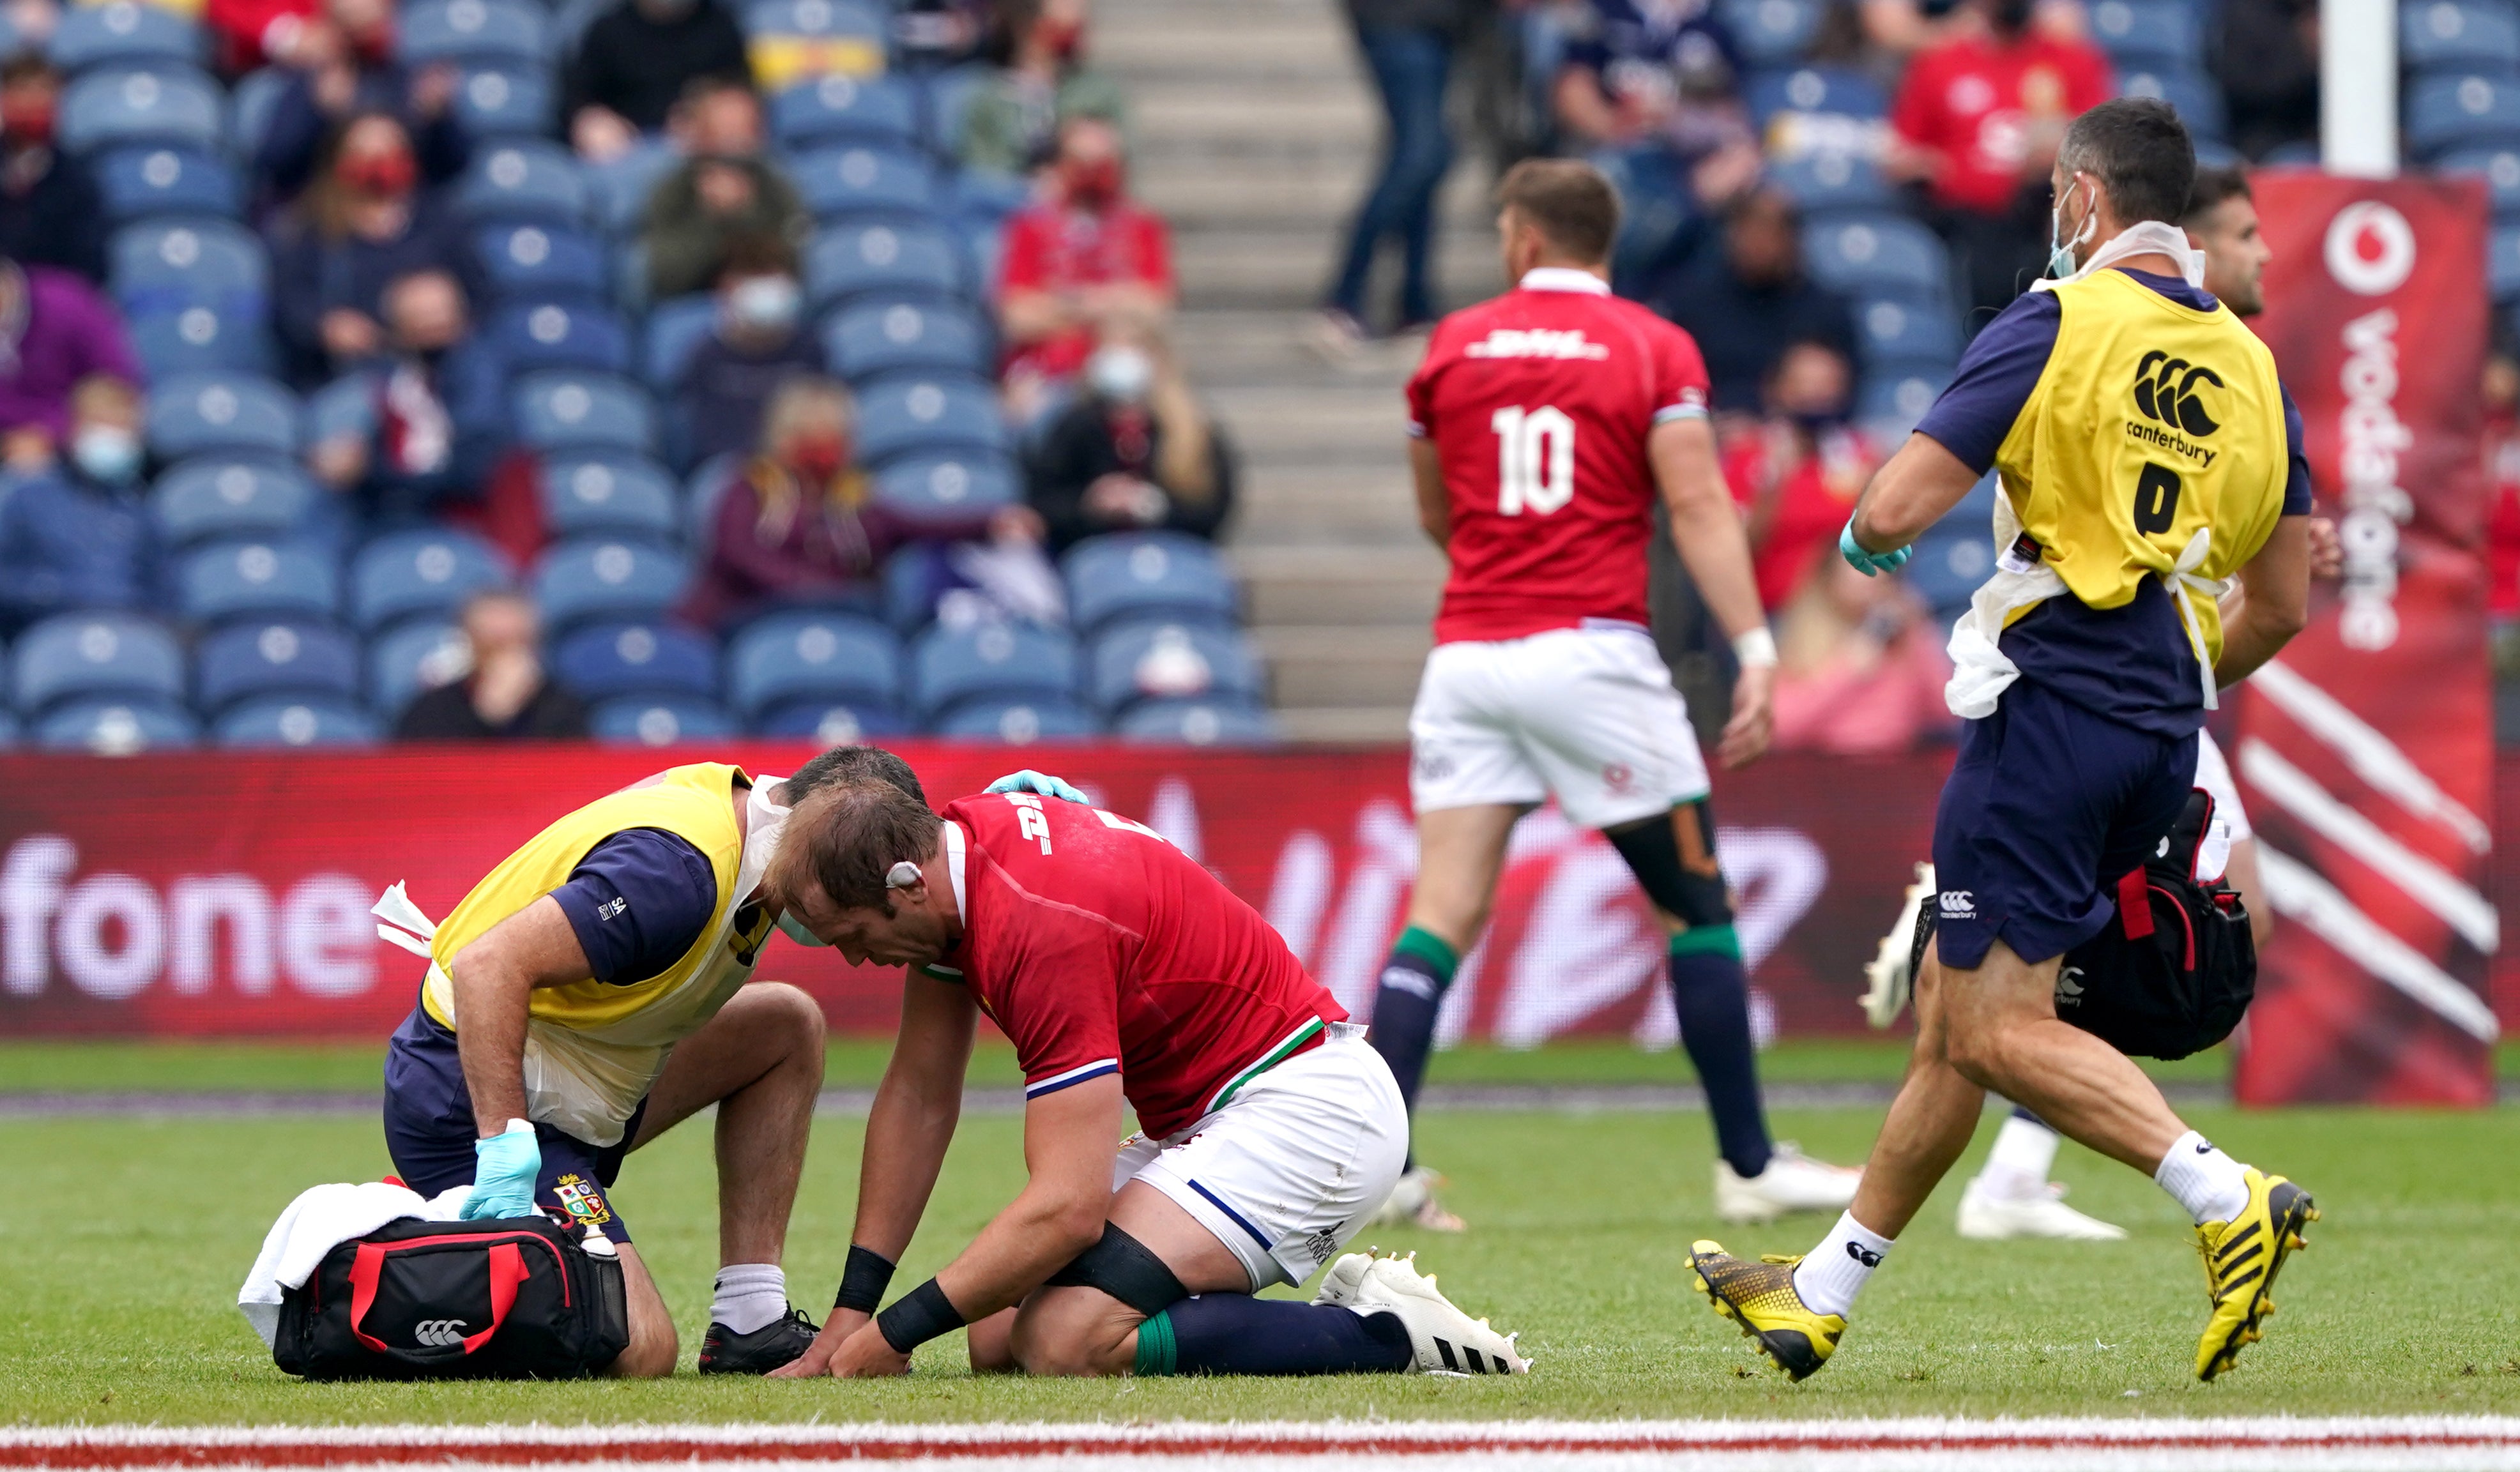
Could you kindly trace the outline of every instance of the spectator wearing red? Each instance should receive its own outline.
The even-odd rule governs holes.
[[[2013,299],[2045,267],[2048,255],[2049,176],[2065,127],[2075,116],[2114,94],[2108,57],[2086,39],[2061,37],[2033,23],[2033,0],[1970,0],[1954,18],[1947,37],[1915,56],[1892,108],[1893,146],[1887,161],[1894,172],[1924,180],[1937,228],[1964,258],[1971,306],[1988,310],[1971,320],[1971,330]]]
[[[1952,669],[1943,647],[1946,632],[1933,621],[1912,589],[1895,577],[1869,578],[1833,556],[1822,560],[1776,623],[1780,659],[1775,686],[1775,749],[1815,751],[1847,756],[1902,753],[1953,727],[1943,693]]]
[[[1763,388],[1766,417],[1757,426],[1732,438],[1723,457],[1726,479],[1746,517],[1756,581],[1763,605],[1772,615],[1789,603],[1826,557],[1881,456],[1868,439],[1846,424],[1852,374],[1846,357],[1832,344],[1804,340],[1786,348]]]
[[[211,37],[216,67],[224,74],[235,77],[268,63],[289,64],[295,60],[311,20],[319,10],[318,0],[205,0],[201,17]]]
[[[1001,335],[1007,350],[1002,370],[1011,414],[1021,424],[1032,424],[1057,404],[1105,331],[1157,326],[1171,312],[1176,292],[1167,228],[1161,218],[1127,198],[1121,134],[1099,117],[1075,117],[1061,125],[1052,197],[1012,216],[1006,229],[998,295]]]
[[[287,71],[253,160],[259,188],[270,202],[283,203],[294,198],[313,177],[326,134],[361,112],[384,112],[400,117],[413,140],[423,182],[438,185],[460,174],[469,159],[469,142],[453,112],[457,72],[444,63],[408,70],[396,60],[394,13],[389,0],[326,0],[320,12],[304,20],[287,58],[279,63]]]
[[[2488,357],[2482,379],[2484,467],[2491,500],[2487,530],[2489,562],[2488,616],[2498,631],[2520,631],[2520,352],[2510,343],[2498,343]],[[2520,661],[2520,640],[2502,632],[2498,635],[2498,663],[2506,666]]]
[[[477,275],[457,222],[420,192],[420,168],[409,133],[397,116],[384,112],[358,113],[339,129],[316,182],[272,227],[274,321],[295,381],[311,386],[387,353],[390,345],[381,320],[384,290],[391,282],[414,273],[442,270],[470,286]]]

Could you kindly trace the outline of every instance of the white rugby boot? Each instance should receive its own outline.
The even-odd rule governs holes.
[[[1522,1374],[1531,1372],[1532,1362],[1517,1353],[1514,1334],[1498,1334],[1485,1318],[1470,1318],[1440,1292],[1433,1276],[1420,1274],[1414,1267],[1414,1256],[1373,1258],[1367,1254],[1349,1254],[1333,1263],[1313,1302],[1340,1306],[1362,1315],[1393,1313],[1408,1329],[1418,1371],[1446,1375]]]
[[[2112,1241],[2128,1238],[2127,1229],[2085,1214],[2063,1203],[2065,1188],[2061,1183],[2040,1182],[2034,1193],[2026,1194],[1993,1184],[1983,1173],[1967,1182],[1958,1211],[1958,1231],[1961,1237],[1982,1240],[2036,1238],[2089,1241]]]
[[[1915,865],[1915,879],[1906,889],[1898,918],[1878,944],[1875,958],[1864,967],[1868,986],[1861,1004],[1871,1028],[1888,1029],[1912,1001],[1914,979],[1912,961],[1913,937],[1921,908],[1935,893],[1934,868],[1929,862]]]
[[[1714,1205],[1719,1220],[1734,1224],[1764,1224],[1794,1212],[1839,1212],[1851,1207],[1862,1174],[1860,1170],[1835,1166],[1808,1157],[1791,1141],[1777,1141],[1768,1167],[1756,1177],[1741,1177],[1720,1155],[1714,1163]]]
[[[1444,1183],[1444,1177],[1421,1164],[1404,1172],[1390,1194],[1368,1221],[1368,1226],[1408,1227],[1442,1232],[1464,1231],[1466,1223],[1443,1206],[1433,1192]]]

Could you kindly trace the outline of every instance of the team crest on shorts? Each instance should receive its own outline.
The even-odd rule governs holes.
[[[1626,793],[1634,787],[1635,774],[1627,765],[1618,763],[1610,763],[1603,767],[1601,775],[1605,786],[1613,793]]]
[[[575,1173],[559,1177],[554,1185],[554,1194],[571,1219],[584,1227],[597,1227],[610,1221],[612,1216],[599,1188]]]

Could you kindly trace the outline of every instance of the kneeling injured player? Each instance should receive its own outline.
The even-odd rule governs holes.
[[[795,846],[805,926],[854,962],[908,965],[900,1035],[869,1120],[854,1234],[837,1305],[810,1351],[781,1374],[904,1374],[918,1345],[968,1324],[973,1367],[1067,1375],[1225,1373],[1527,1372],[1511,1339],[1460,1312],[1406,1261],[1337,1254],[1393,1186],[1407,1154],[1407,1113],[1388,1068],[1265,920],[1188,856],[1147,827],[1099,809],[1023,792],[979,795],[933,812],[900,791],[847,791],[817,815],[812,841]],[[937,1275],[872,1315],[920,1221],[955,1129],[977,1018],[983,1011],[1012,1040],[1026,1079],[1026,1187]],[[1313,1303],[1251,1297],[1276,1282],[1298,1283],[1330,1264]],[[1112,1156],[1125,1101],[1143,1126]]]

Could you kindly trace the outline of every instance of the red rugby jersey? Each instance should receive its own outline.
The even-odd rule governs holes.
[[[1318,1045],[1326,1024],[1348,1017],[1333,997],[1310,977],[1269,923],[1193,860],[1145,826],[1096,808],[1019,793],[969,796],[940,810],[965,837],[959,891],[965,934],[939,966],[960,971],[973,998],[1014,1044],[1030,1098],[1115,1072],[1148,1136],[1164,1138],[1211,1112],[1262,1067]]]
[[[1605,285],[1585,272],[1550,268],[1529,272],[1516,290],[1446,317],[1434,330],[1424,361],[1408,386],[1412,433],[1432,438],[1451,506],[1450,573],[1435,625],[1436,642],[1510,640],[1598,618],[1645,624],[1647,551],[1656,490],[1645,448],[1652,426],[1671,418],[1704,416],[1708,381],[1700,354],[1688,335],[1638,304],[1610,295]]]

